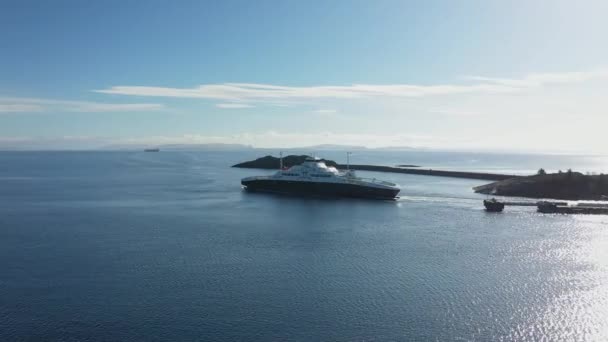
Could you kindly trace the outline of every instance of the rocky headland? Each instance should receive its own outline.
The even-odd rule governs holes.
[[[608,175],[587,175],[577,172],[568,171],[568,172],[545,174],[539,174],[531,176],[508,179],[480,186],[474,188],[474,192],[499,196],[510,196],[536,198],[545,198],[569,200],[608,200]]]

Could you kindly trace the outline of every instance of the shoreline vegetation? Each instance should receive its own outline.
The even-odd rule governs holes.
[[[425,169],[415,165],[403,165],[391,166],[356,164],[350,164],[349,168],[353,170],[383,172],[447,177],[494,181],[490,183],[472,188],[477,193],[499,196],[537,198],[547,198],[567,200],[608,200],[608,175],[585,175],[579,172],[568,171],[548,174],[542,168],[536,175],[526,176],[503,174]],[[242,162],[232,166],[238,168],[275,169],[279,169],[280,163],[280,158],[268,155],[251,161]],[[303,155],[290,155],[283,158],[283,167],[289,167],[301,164],[309,156]],[[328,165],[343,170],[347,168],[346,164],[339,164],[331,160],[321,159]]]

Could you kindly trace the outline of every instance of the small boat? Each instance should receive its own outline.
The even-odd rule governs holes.
[[[158,152],[161,150],[158,148],[148,148],[143,150],[145,151],[143,152]]]
[[[493,199],[483,201],[486,211],[491,212],[501,212],[504,210],[505,204],[496,200],[495,198],[491,198]]]

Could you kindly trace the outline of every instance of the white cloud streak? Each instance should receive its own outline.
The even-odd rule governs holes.
[[[431,109],[427,112],[451,116],[466,116],[464,117],[473,116],[477,116],[481,115],[481,113],[476,111],[464,110],[459,109],[441,108],[434,108],[436,109]]]
[[[45,107],[39,106],[41,105],[22,103],[0,103],[0,113],[6,113],[29,112],[36,112],[43,111]]]
[[[314,112],[320,114],[332,114],[337,113],[337,110],[333,109],[319,109],[314,111]]]
[[[0,113],[21,113],[44,112],[54,111],[69,112],[124,112],[147,111],[155,111],[163,109],[165,105],[154,103],[112,103],[94,102],[80,101],[60,100],[36,98],[4,97],[0,97]]]
[[[35,136],[0,136],[0,150],[59,150],[63,149],[74,150],[92,149],[101,147],[108,142],[107,138],[96,137],[92,136],[86,136],[66,135],[64,136],[45,137]]]
[[[418,97],[460,94],[493,94],[519,92],[532,88],[555,84],[579,82],[608,78],[608,69],[600,69],[595,71],[530,74],[519,79],[496,78],[479,76],[467,76],[467,80],[477,82],[473,84],[452,84],[430,85],[395,84],[384,85],[370,84],[356,84],[344,86],[285,86],[265,84],[247,83],[208,84],[190,88],[153,87],[143,86],[118,86],[94,91],[98,93],[153,97],[193,98],[235,101],[260,101],[269,102],[281,100],[286,101],[309,99],[351,99],[377,97]]]
[[[94,90],[99,93],[139,96],[213,99],[237,101],[261,101],[315,99],[351,99],[382,96],[411,97],[465,93],[473,93],[480,92],[495,93],[516,91],[517,88],[499,84],[451,85],[422,86],[416,85],[380,85],[358,84],[347,86],[317,86],[301,87],[281,86],[262,84],[232,83],[218,84],[202,85],[195,88],[174,88],[135,86],[115,86],[108,89]]]
[[[478,76],[468,76],[466,79],[500,85],[518,88],[527,88],[540,87],[555,84],[580,83],[597,79],[608,79],[608,69],[599,69],[594,71],[580,72],[543,73],[536,73],[528,75],[520,79],[497,78]]]
[[[255,106],[253,106],[248,104],[236,103],[219,103],[221,104],[216,104],[217,109],[218,108],[227,109],[238,109],[251,108]]]

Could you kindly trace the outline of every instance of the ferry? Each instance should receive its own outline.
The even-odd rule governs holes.
[[[280,170],[273,175],[267,176],[256,176],[243,178],[240,183],[249,191],[255,191],[290,194],[330,197],[349,197],[379,199],[396,199],[400,189],[396,184],[371,178],[356,177],[354,170],[350,170],[347,162],[347,170],[341,171],[332,166],[328,166],[321,159],[314,157],[307,157],[302,164],[286,168],[282,168],[282,157],[280,161]]]

